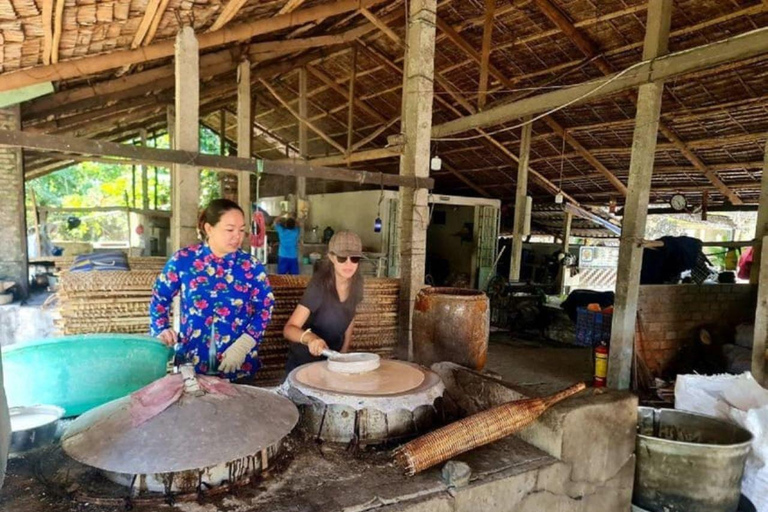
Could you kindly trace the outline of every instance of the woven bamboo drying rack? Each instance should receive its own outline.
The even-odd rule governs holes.
[[[458,455],[500,439],[520,430],[534,421],[551,406],[585,389],[585,383],[579,383],[548,397],[519,400],[503,404],[460,420],[418,438],[398,448],[394,453],[396,463],[409,475],[413,475]]]

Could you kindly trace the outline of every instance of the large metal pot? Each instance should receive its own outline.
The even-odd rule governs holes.
[[[64,409],[56,406],[43,405],[26,407],[10,407],[10,414],[11,435],[10,454],[18,454],[45,446],[54,441],[58,423],[65,413]]]
[[[752,437],[750,432],[736,425],[711,417],[675,410],[640,407],[638,413],[638,432],[636,450],[637,459],[633,497],[633,504],[651,512],[736,512],[739,504],[741,480]]]
[[[470,289],[435,287],[422,289],[416,299],[414,311],[412,336],[415,361],[427,367],[436,362],[449,361],[477,370],[483,369],[486,363],[490,322],[489,298],[481,291]]]

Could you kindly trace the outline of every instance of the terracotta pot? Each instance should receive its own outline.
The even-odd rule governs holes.
[[[413,348],[415,361],[426,366],[441,361],[450,361],[477,370],[483,369],[486,363],[489,333],[489,299],[483,292],[471,289],[434,287],[421,290],[416,299],[413,321]]]

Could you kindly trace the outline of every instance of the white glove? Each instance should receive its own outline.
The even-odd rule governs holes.
[[[256,341],[249,335],[244,333],[224,351],[218,367],[219,371],[223,373],[232,373],[240,369],[244,363],[247,356],[256,345]]]

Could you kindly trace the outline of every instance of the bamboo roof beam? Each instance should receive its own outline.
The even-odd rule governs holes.
[[[401,39],[393,30],[389,28],[387,24],[371,12],[370,10],[364,8],[359,12],[380,30],[385,35],[395,43],[400,46],[403,46],[403,43]]]
[[[560,135],[575,149],[600,172],[604,174],[609,181],[622,195],[626,195],[627,189],[625,185],[617,178],[583,146],[565,131],[566,130],[549,115],[543,119],[554,131]],[[482,62],[482,56],[460,35],[438,17],[437,20],[437,26],[447,35],[449,39],[480,65]],[[487,71],[491,74],[505,86],[510,89],[514,88],[514,82],[508,79],[499,69],[489,63]],[[558,187],[557,192],[561,192]]]
[[[533,0],[546,17],[565,33],[568,37],[590,61],[605,75],[610,75],[613,71],[612,65],[601,55],[596,44],[574,26],[569,18],[549,0]],[[676,146],[679,151],[712,182],[714,186],[734,204],[741,204],[741,199],[725,185],[719,177],[711,170],[705,164],[670,127],[660,120],[659,125],[659,131]],[[636,105],[637,103],[637,95],[630,91],[626,96]]]
[[[433,127],[433,137],[439,139],[481,126],[490,126],[508,122],[533,114],[538,114],[562,107],[567,104],[579,104],[637,87],[643,84],[684,75],[692,72],[754,57],[768,52],[768,27],[763,27],[716,42],[640,62],[631,67],[606,77],[559,90],[530,97],[488,109],[483,112],[439,125]]]
[[[124,50],[82,58],[0,74],[0,91],[5,91],[42,82],[62,80],[90,75],[131,64],[136,64],[172,56],[174,52],[174,40],[167,40],[144,47],[131,50]],[[200,50],[248,40],[256,36],[278,31],[375,5],[384,0],[340,0],[331,4],[323,4],[286,14],[241,24],[213,32],[202,34],[198,37]],[[54,33],[54,52],[56,52],[56,38]],[[56,60],[59,54],[55,53]],[[59,0],[63,5],[64,0]]]
[[[301,123],[317,134],[327,143],[342,153],[346,152],[345,148],[332,139],[310,121],[301,117],[289,104],[285,99],[281,97],[273,87],[264,79],[259,79],[260,82],[279,103],[294,117]]]

